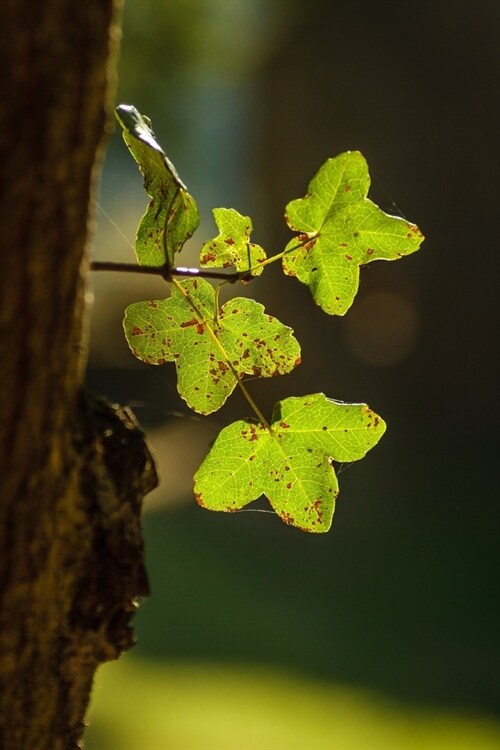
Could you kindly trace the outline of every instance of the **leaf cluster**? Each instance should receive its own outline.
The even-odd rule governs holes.
[[[358,460],[379,441],[385,430],[385,422],[365,404],[344,404],[319,393],[287,398],[276,404],[270,421],[263,415],[247,389],[245,377],[270,377],[288,373],[300,364],[300,345],[291,329],[266,312],[263,305],[248,297],[236,297],[219,306],[219,289],[204,278],[206,268],[235,269],[221,280],[247,282],[262,273],[271,262],[281,261],[283,272],[307,285],[315,302],[329,315],[345,315],[358,291],[360,266],[375,260],[394,260],[417,251],[424,237],[416,225],[385,213],[368,198],[370,182],[367,164],[361,153],[352,151],[327,160],[309,183],[307,194],[288,203],[284,217],[294,236],[281,253],[268,257],[262,247],[251,242],[252,221],[231,208],[216,208],[213,212],[218,234],[200,247],[200,269],[175,269],[175,257],[199,223],[198,207],[155,137],[150,121],[130,105],[120,105],[116,110],[126,144],[143,175],[150,201],[138,228],[135,245],[138,264],[161,267],[171,292],[167,298],[134,303],[126,309],[124,321],[125,336],[134,355],[148,364],[176,363],[179,393],[191,409],[206,415],[219,409],[237,386],[241,389],[254,415],[230,424],[220,432],[194,478],[195,497],[201,506],[218,511],[237,511],[264,494],[282,521],[309,532],[326,532],[331,525],[339,484],[331,461],[346,462]],[[177,281],[180,270],[187,278]]]

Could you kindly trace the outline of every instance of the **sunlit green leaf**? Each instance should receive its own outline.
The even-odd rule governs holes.
[[[196,203],[179,177],[178,173],[159,144],[150,126],[149,120],[141,115],[133,105],[119,105],[116,109],[117,118],[123,128],[123,138],[130,152],[144,177],[144,187],[151,199],[138,227],[135,246],[138,262],[142,265],[163,266],[166,262],[169,268],[174,266],[174,254],[179,251],[198,226],[199,216]]]
[[[351,305],[358,290],[360,266],[375,260],[395,260],[416,251],[424,238],[417,226],[404,219],[386,214],[367,197],[370,181],[367,164],[361,153],[356,151],[344,153],[327,161],[311,181],[306,196],[292,201],[287,205],[285,216],[288,226],[300,234],[288,243],[283,260],[283,270],[288,275],[293,275],[309,286],[315,302],[327,313],[343,315]]]
[[[176,362],[179,393],[191,408],[202,414],[208,414],[220,408],[237,384],[236,374],[240,377],[247,375],[267,377],[290,372],[300,361],[300,347],[291,329],[265,313],[263,306],[252,299],[238,297],[226,302],[216,317],[216,298],[214,288],[204,279],[188,279],[173,287],[171,297],[163,300],[135,303],[126,308],[124,324],[127,340],[135,356],[150,364],[162,364],[168,361]]]
[[[325,532],[330,528],[338,489],[337,479],[331,461],[347,462],[360,459],[378,442],[385,430],[385,422],[364,404],[346,404],[330,400],[321,393],[307,396],[288,398],[276,404],[270,431],[261,423],[237,421],[222,430],[195,476],[195,495],[201,506],[218,511],[236,511],[264,494],[284,522],[309,532]]]
[[[219,235],[203,244],[200,255],[200,261],[202,266],[226,267],[233,266],[239,271],[244,271],[253,268],[266,259],[265,251],[260,246],[250,242],[250,235],[253,227],[250,217],[241,215],[235,209],[217,208],[213,210],[215,222],[219,231]],[[257,276],[262,272],[263,268],[255,268],[253,275]]]

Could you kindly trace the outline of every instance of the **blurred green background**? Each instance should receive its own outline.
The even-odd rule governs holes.
[[[500,747],[499,497],[497,472],[498,338],[495,325],[497,237],[500,52],[500,4],[494,0],[423,0],[419,3],[300,0],[127,0],[118,97],[151,117],[156,134],[201,207],[202,224],[180,257],[183,265],[196,265],[199,245],[216,233],[209,211],[216,206],[234,207],[254,220],[254,239],[271,253],[280,251],[290,236],[281,216],[286,202],[305,193],[308,181],[325,159],[349,148],[362,150],[372,170],[372,198],[384,208],[418,223],[427,238],[420,252],[397,263],[376,263],[362,270],[360,294],[345,318],[329,318],[311,304],[308,289],[272,266],[242,294],[254,294],[270,312],[294,328],[303,348],[303,365],[287,377],[249,383],[254,397],[268,415],[278,398],[321,390],[338,400],[365,401],[386,419],[389,429],[378,447],[358,464],[340,467],[341,492],[331,533],[320,538],[301,533],[264,513],[212,514],[197,507],[191,492],[191,477],[221,425],[247,414],[245,403],[236,393],[220,413],[203,420],[190,414],[176,393],[173,367],[151,368],[136,361],[128,351],[120,326],[124,307],[132,301],[166,295],[160,281],[96,273],[88,386],[92,392],[132,405],[150,439],[159,464],[162,486],[145,500],[145,532],[152,597],[143,602],[136,620],[139,645],[117,663],[104,666],[98,675],[86,746],[90,750],[408,750],[479,750]],[[134,260],[130,244],[146,202],[139,175],[117,132],[112,138],[102,179],[95,258]]]

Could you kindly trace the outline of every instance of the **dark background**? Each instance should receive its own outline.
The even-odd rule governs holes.
[[[303,534],[262,513],[212,514],[198,508],[188,490],[167,494],[184,472],[184,489],[190,482],[190,445],[200,424],[172,416],[171,411],[188,412],[176,393],[170,366],[157,371],[134,362],[121,339],[120,318],[127,302],[148,297],[144,281],[132,288],[116,276],[96,281],[95,340],[88,387],[115,400],[141,401],[137,416],[158,435],[164,426],[183,451],[162,476],[164,496],[158,493],[144,522],[153,595],[138,614],[139,654],[146,658],[269,664],[347,685],[365,687],[403,703],[473,709],[500,716],[499,530],[497,438],[498,337],[496,322],[500,49],[500,4],[494,1],[350,2],[141,2],[129,0],[126,10],[119,96],[152,118],[155,131],[206,215],[197,244],[215,233],[208,214],[214,205],[232,206],[254,218],[254,240],[271,252],[282,250],[290,235],[281,218],[286,202],[305,193],[308,182],[325,159],[347,149],[361,149],[371,168],[374,200],[384,208],[417,223],[427,237],[419,253],[395,263],[377,263],[363,269],[359,296],[344,319],[328,317],[311,304],[308,290],[273,267],[242,294],[254,293],[270,312],[294,328],[303,348],[303,365],[289,377],[251,383],[252,394],[268,415],[276,399],[316,391],[347,401],[365,401],[386,419],[389,428],[380,445],[363,460],[340,471],[341,492],[331,532],[321,538]],[[102,185],[101,204],[130,237],[145,204],[140,179],[117,134],[111,146]],[[209,426],[204,445],[226,420],[246,415],[245,404],[237,395]],[[140,198],[135,214],[120,207],[126,182]],[[114,257],[107,238],[98,243],[99,257]],[[126,260],[132,251],[120,246],[115,253]]]

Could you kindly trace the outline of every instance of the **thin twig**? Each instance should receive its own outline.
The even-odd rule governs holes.
[[[196,277],[220,280],[230,283],[235,283],[239,281],[249,281],[253,278],[256,271],[265,266],[282,258],[289,253],[302,247],[309,239],[305,238],[300,242],[282,252],[270,257],[251,268],[244,271],[228,273],[229,272],[196,268],[180,267],[171,268],[166,264],[159,266],[140,265],[132,263],[108,261],[92,261],[90,270],[97,271],[110,271],[156,275],[167,281],[176,276],[185,277]]]
[[[210,278],[226,281],[232,283],[249,278],[249,271],[229,273],[221,271],[195,268],[179,267],[171,268],[166,265],[158,266],[140,265],[131,263],[108,261],[93,261],[91,264],[91,270],[96,271],[110,271],[156,275],[166,280],[176,276]]]

